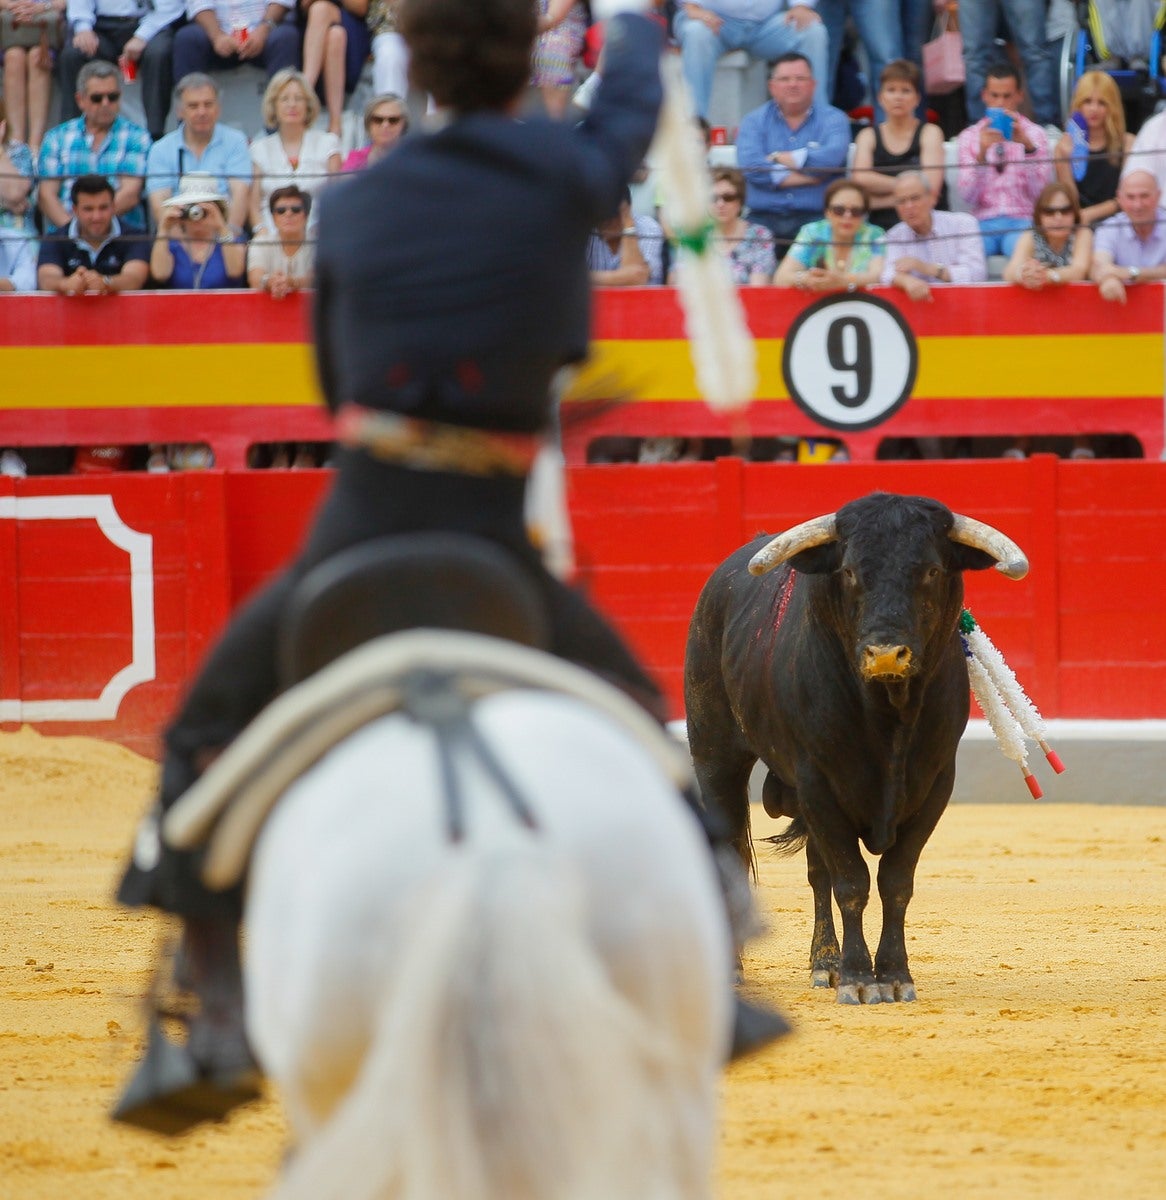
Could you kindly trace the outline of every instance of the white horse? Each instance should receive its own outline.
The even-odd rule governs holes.
[[[284,793],[257,837],[247,896],[245,970],[248,1030],[257,1056],[282,1095],[298,1143],[273,1194],[280,1200],[692,1200],[709,1196],[719,1077],[730,1039],[733,946],[706,840],[654,751],[623,721],[574,694],[525,688],[484,693],[467,704],[469,721],[489,753],[443,752],[437,727],[399,710],[374,718],[320,754]],[[435,643],[456,658],[460,634],[441,634],[421,655],[430,662]],[[450,791],[460,796],[462,837],[450,839]],[[533,829],[518,818],[513,793],[528,805]],[[535,662],[538,652],[510,646],[502,653]],[[556,672],[584,673],[546,658]],[[584,689],[606,687],[588,675]],[[342,679],[335,696],[354,692]]]

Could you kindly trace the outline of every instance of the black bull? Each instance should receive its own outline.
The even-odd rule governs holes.
[[[727,823],[743,861],[752,864],[747,781],[758,759],[769,769],[762,795],[767,813],[794,818],[777,842],[789,850],[804,844],[815,909],[810,969],[813,986],[837,986],[839,1002],[865,1003],[916,998],[903,934],[918,858],[953,792],[956,748],[969,716],[969,680],[956,624],[963,604],[963,570],[996,567],[1010,578],[1022,578],[1028,565],[1019,547],[997,531],[924,498],[874,493],[774,538],[763,536],[734,553],[711,575],[698,600],[686,646],[685,693],[688,735],[705,805]],[[884,914],[881,937],[873,964],[861,924],[870,893],[870,878],[858,842],[879,856],[878,885]],[[831,889],[842,916],[843,940],[840,954],[831,904]]]

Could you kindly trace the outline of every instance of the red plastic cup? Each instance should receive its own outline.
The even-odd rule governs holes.
[[[710,134],[710,145],[722,146],[727,144],[727,128],[722,126],[711,127]]]
[[[136,60],[131,59],[124,54],[119,58],[118,63],[124,84],[132,84],[137,80],[138,64]]]
[[[241,24],[234,27],[233,32],[234,37],[236,38],[240,45],[246,44],[249,39],[249,29],[245,24]]]

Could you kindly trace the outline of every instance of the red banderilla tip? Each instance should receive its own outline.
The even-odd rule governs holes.
[[[1053,770],[1058,774],[1063,773],[1066,769],[1059,755],[1045,741],[1040,741],[1040,746]]]
[[[1024,775],[1026,784],[1031,795],[1035,799],[1039,799],[1043,797],[1043,792],[1037,779],[1030,771],[1024,769]]]

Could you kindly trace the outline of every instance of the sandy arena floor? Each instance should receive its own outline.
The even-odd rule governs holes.
[[[1166,809],[1018,805],[960,805],[948,811],[922,861],[908,931],[919,1002],[862,1009],[838,1007],[831,993],[807,989],[810,906],[802,861],[761,857],[761,899],[773,927],[746,962],[751,988],[782,1005],[798,1025],[794,1037],[727,1074],[717,1195],[723,1200],[855,1193],[892,1195],[897,1199],[1057,1196],[1057,1200],[1160,1197],[1166,1187],[1166,938]],[[250,1200],[261,1195],[283,1151],[284,1125],[275,1103],[256,1106],[224,1125],[173,1142],[110,1126],[103,1116],[138,1047],[138,996],[158,931],[153,918],[116,910],[107,899],[134,820],[150,791],[152,765],[117,747],[79,739],[47,739],[28,731],[0,737],[0,1195],[6,1200]]]

